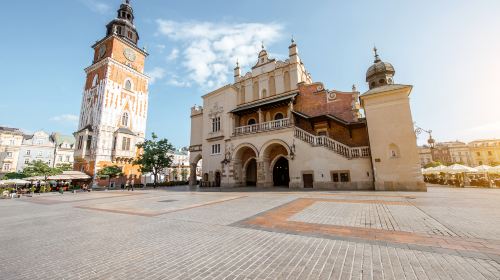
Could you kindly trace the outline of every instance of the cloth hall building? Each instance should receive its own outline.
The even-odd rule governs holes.
[[[321,82],[315,82],[301,61],[296,43],[292,40],[289,50],[289,58],[283,61],[270,58],[264,46],[258,55],[256,63],[248,73],[242,75],[238,64],[234,70],[234,82],[211,92],[203,96],[203,106],[196,106],[191,109],[191,128],[190,161],[191,167],[194,171],[199,160],[203,159],[201,186],[238,187],[244,186],[306,188],[356,190],[426,190],[422,177],[409,102],[409,95],[413,86],[395,84],[393,78],[395,71],[392,64],[381,61],[375,49],[375,61],[365,75],[370,89],[361,95],[354,87],[349,91],[327,90]],[[191,176],[190,183],[194,186],[197,181],[195,176]],[[364,110],[366,117],[362,117],[360,110]]]

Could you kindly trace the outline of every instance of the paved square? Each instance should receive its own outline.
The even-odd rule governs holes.
[[[156,190],[127,192],[117,191],[70,194],[52,194],[14,200],[0,200],[0,279],[500,279],[500,189],[464,189],[430,188],[428,193],[345,192],[296,192],[274,191],[196,192]]]

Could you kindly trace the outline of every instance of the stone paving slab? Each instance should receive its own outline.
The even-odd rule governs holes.
[[[0,279],[406,279],[500,279],[500,265],[498,255],[482,250],[471,250],[480,246],[500,250],[500,236],[478,237],[499,230],[499,222],[480,215],[484,212],[499,213],[500,196],[493,192],[457,192],[453,190],[432,189],[427,193],[342,193],[322,192],[308,193],[242,192],[204,193],[149,191],[137,196],[108,198],[104,192],[93,200],[82,200],[77,197],[58,198],[65,203],[45,204],[29,203],[22,200],[0,200]],[[350,210],[359,212],[367,206],[376,207],[404,207],[413,211],[421,211],[452,230],[458,236],[448,236],[430,233],[426,235],[453,245],[462,246],[464,250],[367,238],[376,230],[390,232],[397,237],[402,231],[352,226],[351,235],[330,235],[323,232],[300,232],[290,229],[280,229],[282,224],[274,223],[265,228],[258,225],[241,226],[246,222],[272,214],[279,216],[277,211],[305,199],[313,202],[285,218],[284,223],[304,223],[315,229],[329,228],[340,220],[340,207],[355,207]],[[161,204],[194,205],[198,206],[155,216],[148,216],[83,209],[79,207],[98,206],[113,210],[128,205],[133,212],[162,210],[164,206],[151,206],[152,201],[159,203],[164,200],[176,200]],[[435,208],[428,212],[428,207],[447,208],[462,204],[463,210],[448,219]],[[466,220],[480,219],[480,228],[472,230],[459,221],[461,216]],[[483,204],[470,203],[467,195],[484,200]],[[415,235],[423,234],[414,230],[405,232],[415,242]],[[294,215],[300,216],[303,222],[288,220]],[[315,218],[323,222],[332,219],[333,223],[313,223]],[[219,200],[216,204],[196,205],[206,202]],[[355,236],[366,230],[368,236]],[[439,204],[431,204],[434,195]],[[445,197],[454,199],[447,205]],[[223,199],[242,196],[232,200]]]

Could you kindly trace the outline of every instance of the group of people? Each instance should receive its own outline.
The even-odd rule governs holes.
[[[471,186],[484,187],[500,187],[500,178],[496,178],[495,176],[488,176],[480,174],[465,174],[461,173],[453,174],[448,174],[443,173],[439,174],[432,174],[424,175],[424,181],[430,183],[434,184],[447,185],[459,187]]]

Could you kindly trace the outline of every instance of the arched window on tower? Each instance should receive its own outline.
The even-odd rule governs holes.
[[[132,83],[131,81],[127,79],[125,82],[125,86],[124,86],[126,90],[127,90],[131,91],[132,89]]]
[[[93,79],[92,82],[92,87],[95,87],[97,84],[98,78],[98,74],[96,74]]]
[[[121,122],[122,126],[128,126],[129,118],[129,116],[127,112],[123,113]]]

